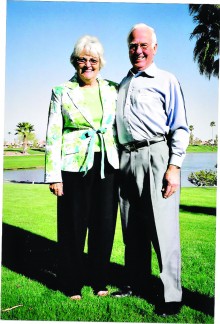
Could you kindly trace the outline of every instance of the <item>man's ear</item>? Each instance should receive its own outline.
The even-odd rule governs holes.
[[[154,56],[157,52],[158,45],[156,43],[153,48],[154,52]]]

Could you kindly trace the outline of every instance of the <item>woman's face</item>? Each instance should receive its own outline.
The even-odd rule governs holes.
[[[99,57],[93,56],[90,54],[88,54],[84,49],[80,54],[78,58],[76,58],[76,63],[75,67],[78,75],[81,81],[82,81],[82,85],[86,85],[91,86],[96,84],[97,83],[96,79],[98,74],[100,70],[100,61]]]

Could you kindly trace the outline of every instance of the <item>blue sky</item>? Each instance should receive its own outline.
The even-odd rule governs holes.
[[[189,41],[190,34],[195,26],[189,13],[187,4],[182,3],[178,4],[168,3],[161,4],[137,3],[119,3],[81,2],[7,1],[6,50],[5,110],[4,135],[5,139],[9,138],[8,131],[13,134],[18,122],[27,121],[35,126],[37,138],[41,140],[45,138],[48,108],[52,87],[70,79],[74,73],[74,69],[69,62],[69,58],[76,40],[83,35],[88,34],[97,36],[104,46],[107,65],[100,71],[103,77],[119,82],[126,73],[130,67],[126,42],[127,34],[133,24],[143,22],[155,28],[158,39],[158,50],[155,61],[158,66],[175,74],[180,82],[184,93],[189,125],[193,125],[195,136],[205,140],[212,137],[211,121],[215,121],[217,126],[218,98],[218,81],[215,77],[210,80],[199,74],[197,65],[193,60],[193,52],[195,41]],[[218,128],[214,127],[214,136]]]

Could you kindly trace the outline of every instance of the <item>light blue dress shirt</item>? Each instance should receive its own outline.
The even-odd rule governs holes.
[[[122,81],[120,85],[117,106],[116,120],[117,124],[118,137],[121,144],[125,144],[134,141],[142,141],[160,135],[171,134],[171,155],[169,163],[181,167],[189,141],[189,129],[187,123],[186,114],[183,95],[178,81],[175,76],[168,72],[157,68],[153,62],[148,68],[135,74],[130,70],[128,74]]]

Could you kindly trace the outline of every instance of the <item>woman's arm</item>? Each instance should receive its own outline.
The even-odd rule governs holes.
[[[46,140],[45,157],[45,183],[58,183],[62,182],[61,169],[61,153],[62,139],[63,123],[63,119],[61,109],[61,99],[62,87],[57,87],[53,89],[50,103],[48,120]]]

